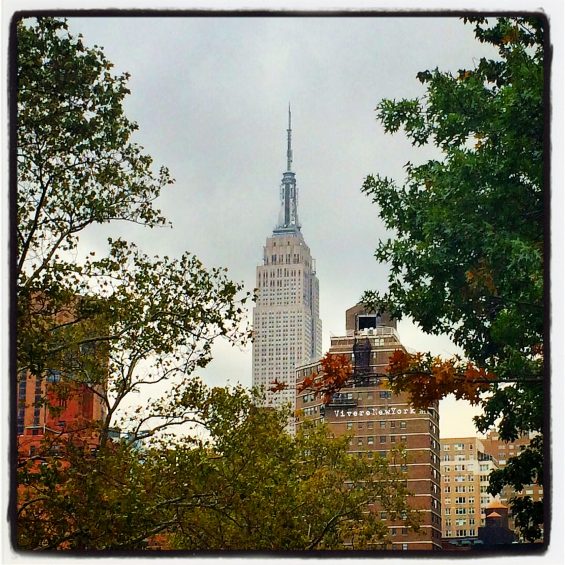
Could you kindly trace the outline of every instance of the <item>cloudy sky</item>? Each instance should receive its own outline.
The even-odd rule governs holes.
[[[208,266],[227,266],[232,278],[253,289],[256,269],[262,258],[262,248],[277,219],[279,184],[286,162],[286,136],[288,103],[292,105],[294,166],[299,189],[299,215],[304,236],[317,262],[324,351],[328,349],[330,336],[344,333],[344,311],[356,303],[365,289],[386,289],[387,267],[376,262],[373,255],[379,239],[386,236],[375,205],[359,191],[366,175],[377,172],[402,181],[406,161],[416,163],[434,156],[433,148],[414,150],[402,134],[387,136],[375,118],[374,108],[381,99],[421,96],[424,90],[415,76],[418,71],[437,67],[449,71],[474,67],[480,57],[493,53],[475,41],[471,27],[454,17],[341,17],[335,18],[313,17],[107,17],[70,17],[70,31],[83,33],[86,44],[102,46],[117,72],[129,71],[131,93],[126,102],[126,114],[140,125],[136,139],[159,165],[168,166],[177,182],[165,191],[157,204],[174,225],[173,229],[145,230],[126,225],[115,227],[111,232],[135,240],[147,253],[177,256],[188,250],[199,256]],[[251,347],[243,351],[219,344],[214,361],[202,374],[210,384],[236,383],[251,385]],[[442,402],[442,435],[473,435],[472,409],[448,399]],[[409,347],[449,355],[458,351],[446,338],[425,336],[412,323],[403,320],[398,327],[402,342]],[[107,230],[97,229],[84,235],[82,246],[103,251]]]
[[[303,234],[317,263],[324,352],[329,347],[330,336],[344,333],[344,311],[357,302],[365,289],[386,289],[387,266],[376,262],[373,255],[380,238],[387,237],[376,208],[360,190],[366,175],[376,172],[402,182],[406,162],[419,163],[437,155],[432,147],[414,149],[402,134],[386,135],[375,117],[375,105],[384,98],[420,97],[424,91],[415,74],[434,67],[451,72],[474,67],[482,56],[493,56],[495,52],[475,40],[471,27],[456,17],[391,17],[192,17],[166,16],[166,12],[144,13],[144,17],[126,17],[118,12],[105,12],[99,17],[69,17],[70,31],[83,34],[85,43],[102,46],[116,73],[129,72],[131,94],[125,102],[127,116],[140,126],[135,138],[159,165],[167,165],[177,182],[165,190],[157,204],[173,224],[173,229],[147,230],[126,225],[88,231],[82,238],[83,249],[104,252],[107,235],[121,235],[138,243],[147,253],[179,256],[186,251],[193,252],[209,266],[226,266],[234,280],[243,282],[250,291],[255,285],[255,267],[261,263],[263,246],[277,221],[281,175],[286,165],[286,136],[288,103],[292,105],[294,166],[299,190],[299,214]],[[251,348],[241,351],[219,343],[212,364],[201,373],[209,384],[251,383]],[[471,418],[475,411],[465,404],[447,398],[440,405],[443,437],[475,434]],[[409,348],[445,355],[461,352],[445,337],[425,336],[409,319],[399,323],[400,339]],[[77,8],[72,2],[6,1],[12,9],[54,7]],[[156,3],[123,1],[114,3],[120,7],[151,7]],[[102,8],[101,2],[87,2],[85,6]]]

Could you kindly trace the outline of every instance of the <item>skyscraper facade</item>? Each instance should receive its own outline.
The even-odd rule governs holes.
[[[280,190],[280,209],[278,222],[271,236],[267,238],[263,254],[263,264],[257,267],[256,274],[257,301],[253,313],[254,340],[253,345],[252,376],[253,386],[263,386],[266,392],[266,404],[272,406],[295,405],[295,367],[319,359],[321,355],[321,321],[319,317],[319,282],[316,275],[315,262],[304,240],[299,222],[296,177],[292,170],[291,115],[289,107],[287,138],[287,166],[282,179]]]

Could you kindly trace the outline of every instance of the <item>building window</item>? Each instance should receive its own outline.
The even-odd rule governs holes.
[[[59,370],[53,369],[48,369],[47,372],[47,382],[52,383],[56,383],[60,382],[61,378],[61,373]]]
[[[381,445],[382,443],[386,443],[386,436],[380,436],[380,441]]]
[[[406,423],[405,421],[401,421],[400,424],[400,428],[402,429],[406,429],[407,425],[406,427]]]

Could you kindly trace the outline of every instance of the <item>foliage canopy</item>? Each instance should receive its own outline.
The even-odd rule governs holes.
[[[388,311],[397,318],[409,314],[424,331],[435,334],[447,333],[464,351],[473,368],[489,378],[488,393],[480,397],[484,413],[475,420],[480,432],[496,426],[502,440],[511,441],[525,433],[543,433],[544,316],[544,86],[544,20],[536,17],[498,18],[464,18],[473,23],[477,40],[491,45],[499,52],[492,59],[482,58],[473,70],[461,69],[456,75],[436,69],[417,74],[427,92],[421,99],[380,101],[376,112],[386,132],[393,133],[403,129],[415,147],[430,143],[439,149],[442,156],[419,165],[406,164],[406,181],[402,187],[389,178],[376,175],[367,177],[362,190],[378,205],[381,218],[395,236],[379,244],[375,258],[390,265],[389,286],[386,293],[367,291],[362,300],[376,309]],[[543,445],[540,436],[528,450],[536,463],[514,476],[516,486],[537,482],[543,485]],[[436,399],[469,385],[459,360],[452,360],[451,377],[459,376],[451,389],[436,387]],[[522,529],[529,540],[539,536],[539,510],[530,514],[531,520],[516,505],[515,512],[528,527]],[[490,488],[497,493],[504,482],[512,482],[510,465],[505,472],[494,472]],[[420,376],[438,382],[429,360],[426,368],[420,364]],[[412,378],[417,372],[411,363]]]
[[[383,510],[404,526],[418,530],[419,514],[407,508],[404,475],[384,458],[360,459],[347,453],[347,438],[333,439],[323,426],[304,426],[294,438],[284,432],[288,416],[286,412],[257,408],[258,397],[242,389],[208,388],[192,378],[189,392],[180,402],[192,413],[195,430],[174,443],[157,441],[138,451],[124,441],[109,443],[90,458],[83,451],[69,446],[64,457],[44,456],[40,468],[29,458],[22,467],[20,482],[22,493],[18,516],[18,543],[24,549],[111,550],[138,550],[152,548],[194,550],[254,550],[373,549],[389,542],[387,525],[379,517]]]

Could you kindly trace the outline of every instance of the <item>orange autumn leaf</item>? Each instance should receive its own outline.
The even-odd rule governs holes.
[[[434,402],[450,394],[454,394],[457,399],[464,399],[475,405],[480,401],[481,394],[488,390],[495,376],[489,373],[483,368],[479,368],[472,364],[464,362],[458,357],[445,360],[423,353],[411,354],[398,350],[391,355],[387,372],[391,383],[392,390],[397,393],[405,392],[409,394],[411,403],[418,408],[426,408]]]
[[[321,368],[320,373],[314,372],[297,385],[298,393],[307,390],[322,394],[324,402],[329,402],[333,394],[341,389],[346,383],[353,373],[351,364],[349,358],[345,355],[328,353],[320,360]]]
[[[285,389],[289,386],[285,383],[278,381],[278,379],[276,379],[269,384],[273,385],[267,389],[271,392],[275,393]]]

